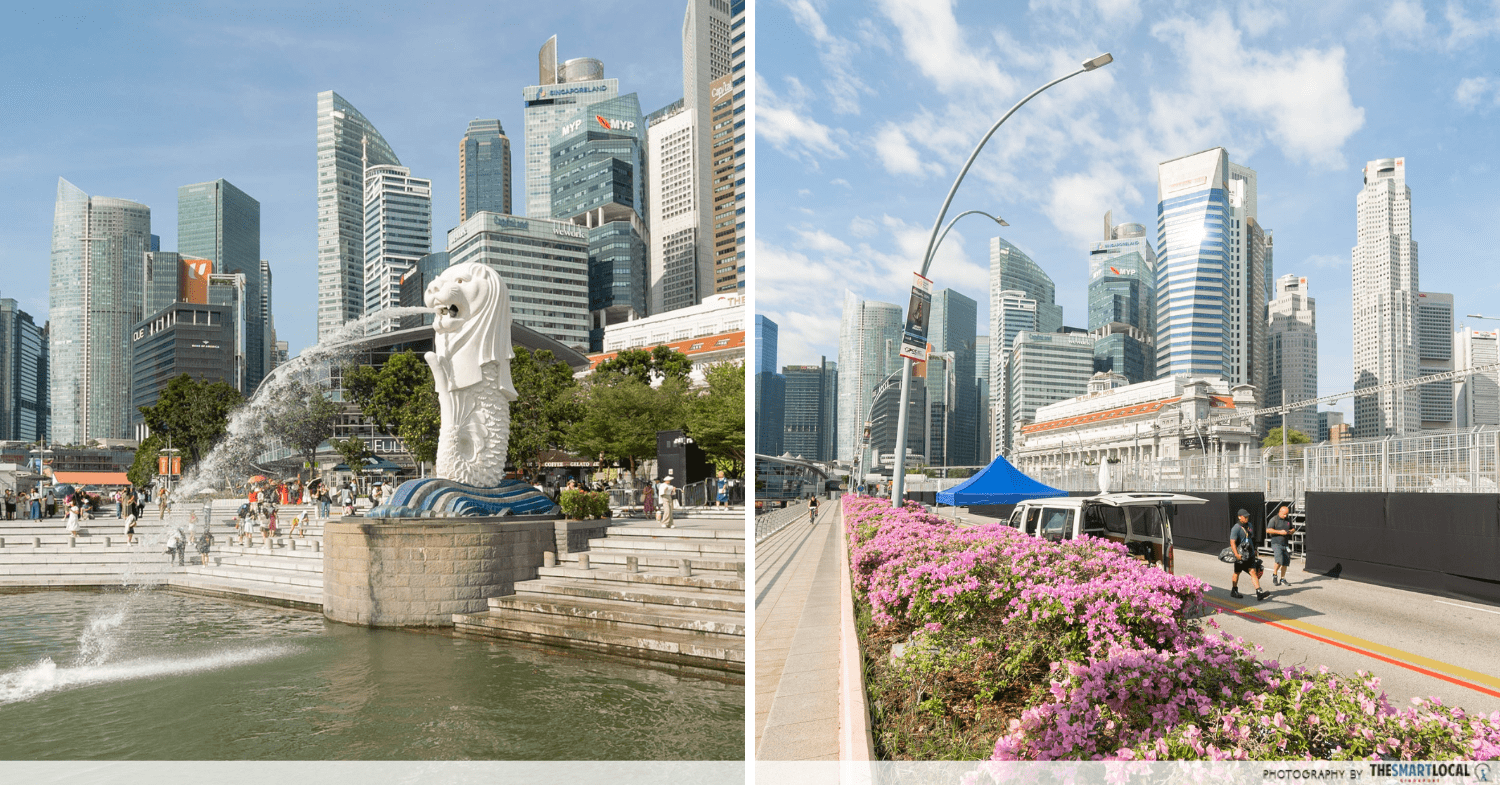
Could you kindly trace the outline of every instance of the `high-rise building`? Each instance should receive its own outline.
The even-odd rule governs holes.
[[[208,276],[216,270],[211,260],[182,255],[175,252],[156,251],[145,253],[143,268],[144,296],[142,314],[152,314],[175,302],[206,303]]]
[[[1351,252],[1353,312],[1353,369],[1355,390],[1416,379],[1419,368],[1417,305],[1419,288],[1418,244],[1412,239],[1411,192],[1405,181],[1404,157],[1369,161],[1363,171],[1364,185],[1357,197],[1357,241]],[[1353,435],[1361,439],[1417,432],[1421,423],[1421,395],[1417,388],[1355,396]]]
[[[1019,442],[1022,428],[1034,418],[1038,408],[1047,404],[1083,395],[1088,391],[1088,383],[1093,374],[1094,338],[1086,334],[1023,332],[1016,336],[1009,360],[1007,400],[1011,411],[1008,419],[1012,430],[1007,449],[1013,449]]]
[[[990,293],[992,305],[999,294],[1006,291],[1019,291],[1036,302],[1036,332],[1056,332],[1063,327],[1062,307],[1055,304],[1055,286],[1051,278],[1026,253],[1002,238],[993,237],[990,244]],[[1000,335],[1000,332],[992,330],[992,335]]]
[[[30,314],[20,309],[15,299],[0,299],[0,441],[36,441],[47,437],[50,410],[48,403],[48,345],[44,327],[39,328]]]
[[[588,307],[588,229],[572,223],[480,212],[447,234],[447,249],[451,265],[473,262],[484,263],[496,270],[507,283],[513,320],[568,346],[584,351],[588,345],[589,314]]]
[[[267,373],[271,347],[267,342],[269,312],[268,305],[270,283],[260,255],[260,203],[224,179],[183,186],[178,189],[178,254],[213,261],[212,273],[243,274],[246,280],[247,302],[245,393],[249,394]],[[142,313],[141,319],[151,317],[152,313]]]
[[[318,315],[318,340],[345,323],[362,317],[365,299],[364,171],[367,166],[401,165],[400,160],[375,127],[355,107],[333,91],[324,91],[317,95]]]
[[[253,307],[248,298],[246,278],[242,273],[210,274],[207,287],[207,304],[223,308],[224,318],[232,329],[223,333],[229,344],[228,352],[230,369],[224,378],[248,397],[253,391],[245,384],[245,371],[247,364],[247,332],[249,323],[244,314]]]
[[[1095,371],[1121,373],[1133,384],[1155,379],[1156,285],[1156,254],[1143,225],[1136,223],[1113,225],[1107,212],[1104,221],[1104,239],[1092,245],[1089,256],[1088,329],[1098,339],[1095,344]]]
[[[1493,369],[1460,378],[1456,387],[1455,406],[1458,427],[1473,427],[1485,425],[1500,425],[1500,370]],[[1500,331],[1478,331],[1468,327],[1458,329],[1454,337],[1454,354],[1455,370],[1463,371],[1500,364]]]
[[[680,101],[649,114],[648,124],[649,220],[651,231],[649,282],[649,309],[653,314],[697,304],[704,291],[712,291],[712,257],[706,253],[700,253],[696,170],[701,164],[694,156],[694,114]]]
[[[647,247],[645,165],[646,124],[635,93],[583,106],[551,136],[552,218],[588,227],[590,243],[590,351],[601,351],[606,327],[647,315]]]
[[[52,438],[62,444],[84,444],[97,438],[130,438],[130,329],[140,320],[144,293],[142,262],[150,241],[150,208],[133,201],[91,196],[59,177],[52,241],[49,292],[50,345],[49,354],[49,400],[52,407]]]
[[[991,382],[991,366],[990,335],[977,335],[975,341],[975,367],[974,384],[976,392],[977,421],[976,436],[976,464],[987,464],[993,457]]]
[[[498,119],[476,119],[470,122],[460,144],[460,223],[480,211],[508,214],[513,213],[511,186],[512,178],[510,141]]]
[[[553,35],[542,47],[539,53],[539,76],[537,84],[523,88],[524,116],[526,217],[543,219],[552,218],[551,153],[550,139],[557,129],[573,117],[581,106],[609,100],[618,96],[618,79],[605,79],[603,62],[593,58],[576,58],[560,63],[557,59],[557,38]]]
[[[1454,338],[1453,294],[1419,292],[1417,304],[1418,376],[1425,376],[1452,371],[1455,367],[1453,346]],[[1423,430],[1449,430],[1454,427],[1455,386],[1452,380],[1424,384],[1419,386],[1419,408]]]
[[[1177,374],[1226,379],[1232,384],[1265,385],[1265,311],[1267,235],[1257,223],[1256,172],[1228,160],[1226,149],[1216,148],[1161,163],[1158,168],[1158,233],[1156,359],[1156,378]]]
[[[1262,406],[1271,407],[1318,398],[1318,344],[1316,326],[1315,300],[1308,295],[1307,278],[1289,274],[1276,280],[1276,298],[1269,303],[1268,348],[1268,372]],[[1309,406],[1290,411],[1285,418],[1288,427],[1313,438],[1322,432],[1316,407]],[[1281,427],[1283,419],[1279,414],[1266,417],[1266,428]]]
[[[818,461],[833,461],[835,432],[837,427],[837,364],[822,357],[817,365],[785,365],[781,373],[785,381],[785,391],[783,451],[793,456]]]
[[[1047,313],[1036,299],[1022,291],[1013,289],[997,290],[991,289],[990,332],[999,339],[990,343],[990,377],[988,387],[991,395],[1004,405],[995,405],[991,401],[989,429],[992,437],[992,449],[999,453],[1009,453],[1014,424],[1010,420],[1012,408],[1009,404],[1009,365],[1016,336],[1027,331],[1050,333],[1062,328],[1060,315],[1054,314],[1056,326],[1045,330],[1040,324],[1042,313]]]
[[[712,253],[714,269],[714,293],[739,291],[737,229],[736,179],[743,179],[743,170],[736,171],[737,158],[735,153],[736,123],[743,129],[743,115],[735,115],[734,75],[726,74],[713,81],[710,91],[711,103],[711,126],[709,135],[711,176],[710,183]]]
[[[748,279],[746,268],[746,256],[748,212],[747,185],[748,172],[746,150],[747,75],[746,71],[750,29],[745,0],[730,0],[731,22],[730,26],[731,64],[729,81],[734,119],[733,123],[735,252],[737,287],[740,294],[745,294]]]
[[[236,326],[232,306],[183,303],[172,303],[137,324],[132,335],[132,425],[136,438],[143,439],[146,435],[140,407],[155,405],[162,391],[176,377],[186,374],[197,381],[222,381],[236,387]]]
[[[975,372],[975,344],[977,324],[977,301],[949,288],[933,293],[928,330],[929,356],[938,358],[928,367],[928,405],[932,412],[931,420],[937,422],[933,448],[927,450],[932,461],[942,456],[943,465],[973,465],[979,461],[979,446],[977,436],[979,421],[978,391],[972,382]]]
[[[369,314],[399,305],[401,279],[422,258],[430,253],[432,244],[431,198],[431,180],[412,177],[408,168],[394,165],[378,165],[365,169],[364,204],[364,313]],[[399,320],[391,319],[371,324],[366,331],[372,333],[387,332],[398,328]]]
[[[871,397],[877,384],[900,368],[900,338],[904,323],[901,307],[889,303],[865,301],[846,289],[839,337],[837,427],[837,460],[848,462],[859,457],[866,422],[869,418]]]
[[[692,211],[698,226],[697,258],[699,262],[697,300],[719,291],[716,281],[717,247],[721,238],[732,236],[722,227],[715,208],[721,201],[714,197],[732,193],[732,178],[720,184],[715,159],[729,154],[715,139],[731,139],[733,131],[732,93],[726,92],[716,99],[715,86],[721,78],[730,75],[733,67],[732,22],[733,11],[729,0],[687,0],[682,30],[683,92],[685,107],[692,116],[691,125],[693,166]],[[727,91],[728,85],[719,85],[719,91]],[[715,192],[722,185],[727,189]]]
[[[755,389],[755,452],[764,455],[780,455],[783,450],[783,433],[785,425],[786,379],[777,372],[778,324],[758,313],[754,318],[755,345],[753,366]]]
[[[869,471],[892,476],[896,461],[896,447],[901,394],[901,372],[898,370],[881,379],[872,391],[868,419],[870,423]],[[929,462],[929,457],[925,452],[928,431],[923,427],[924,413],[928,411],[925,377],[914,368],[908,387],[906,463],[909,467]]]

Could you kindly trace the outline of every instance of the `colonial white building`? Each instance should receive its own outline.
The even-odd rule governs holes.
[[[608,326],[605,330],[603,352],[588,355],[594,368],[629,348],[650,351],[653,347],[664,345],[683,353],[694,363],[691,378],[695,384],[704,384],[703,371],[710,365],[727,362],[744,364],[746,355],[746,297],[737,295],[716,295],[705,299],[698,305]]]
[[[1257,450],[1260,442],[1253,424],[1245,419],[1216,419],[1239,410],[1248,412],[1257,408],[1256,391],[1251,385],[1232,385],[1223,379],[1176,376],[1132,385],[1113,387],[1119,380],[1101,372],[1090,381],[1090,391],[1084,395],[1037,408],[1034,422],[1022,425],[1012,462],[1023,471],[1077,467],[1109,458],[1133,461],[1172,460],[1197,455],[1226,455],[1231,460],[1247,458]]]

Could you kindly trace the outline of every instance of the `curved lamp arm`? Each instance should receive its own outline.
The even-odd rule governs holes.
[[[932,252],[934,255],[936,250],[957,221],[963,217],[972,214],[979,214],[989,218],[1000,226],[1009,226],[1009,224],[1000,217],[994,216],[979,210],[968,210],[954,217],[947,225],[937,239],[932,245]],[[925,273],[927,265],[924,265],[924,273]]]

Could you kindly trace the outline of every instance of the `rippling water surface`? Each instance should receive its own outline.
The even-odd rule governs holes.
[[[745,686],[683,676],[617,661],[545,649],[419,633],[359,628],[327,622],[321,616],[155,591],[132,593],[43,592],[0,596],[0,760],[55,759],[215,760],[220,759],[725,759],[742,759],[744,747]]]

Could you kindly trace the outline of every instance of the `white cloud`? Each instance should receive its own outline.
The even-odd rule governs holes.
[[[1079,21],[1102,23],[1113,28],[1128,28],[1140,21],[1142,14],[1139,0],[1031,0],[1028,7],[1033,13],[1048,12],[1061,16],[1065,15]]]
[[[875,152],[888,172],[894,175],[909,175],[920,178],[925,177],[927,172],[919,153],[910,143],[901,127],[893,123],[886,123],[878,131],[874,140]]]
[[[820,61],[828,77],[824,82],[824,90],[826,98],[835,112],[841,114],[860,114],[860,94],[874,94],[872,90],[860,79],[853,66],[859,48],[853,41],[830,33],[820,13],[809,0],[783,0],[794,20],[813,40],[818,50]]]
[[[1323,269],[1334,268],[1348,268],[1350,263],[1350,258],[1344,255],[1326,254],[1309,255],[1302,264],[1306,267]]]
[[[1492,3],[1491,13],[1488,19],[1471,19],[1459,4],[1450,0],[1445,9],[1445,18],[1450,26],[1450,32],[1444,43],[1450,51],[1463,48],[1500,33],[1500,4]]]
[[[998,68],[996,53],[970,47],[953,13],[953,0],[881,0],[879,4],[882,11],[898,29],[906,58],[919,68],[924,75],[933,81],[939,92],[951,94],[977,89],[994,91],[1006,95],[1013,93],[1015,88],[1014,80]]]
[[[878,225],[873,221],[869,219],[857,216],[850,221],[849,233],[857,238],[862,238],[871,236],[875,234],[879,231]]]
[[[1204,21],[1180,17],[1156,24],[1151,32],[1180,57],[1186,82],[1184,90],[1172,93],[1153,91],[1153,124],[1169,147],[1181,150],[1234,142],[1241,156],[1255,147],[1261,132],[1290,159],[1335,169],[1343,165],[1342,145],[1364,124],[1364,110],[1353,105],[1345,69],[1345,52],[1339,45],[1325,49],[1306,48],[1281,53],[1245,46],[1227,13],[1221,11]],[[1238,138],[1224,138],[1232,125]]]
[[[841,255],[849,254],[852,250],[850,246],[837,238],[820,229],[797,229],[793,229],[800,237],[799,250],[809,250],[827,254],[831,253]]]
[[[1141,194],[1129,178],[1117,168],[1106,165],[1083,172],[1059,176],[1052,181],[1050,198],[1042,208],[1055,227],[1073,237],[1074,246],[1083,247],[1102,238],[1103,215],[1108,211],[1118,211],[1122,205],[1140,202]]]
[[[1488,99],[1500,105],[1500,81],[1493,80],[1483,76],[1466,78],[1460,81],[1455,91],[1454,97],[1456,102],[1467,109],[1474,109],[1482,102]]]
[[[845,134],[840,129],[833,129],[810,118],[805,106],[807,91],[795,77],[785,77],[788,84],[788,98],[782,99],[761,76],[757,75],[757,104],[755,120],[757,141],[769,141],[777,149],[816,168],[816,157],[842,158],[845,154],[837,139]]]
[[[1273,29],[1286,24],[1288,20],[1285,10],[1277,6],[1268,0],[1260,0],[1256,2],[1243,2],[1236,4],[1236,15],[1241,27],[1252,37],[1259,37]]]
[[[836,185],[841,186],[845,188],[852,188],[852,187],[849,181],[843,178],[835,178],[829,182],[832,185]]]

